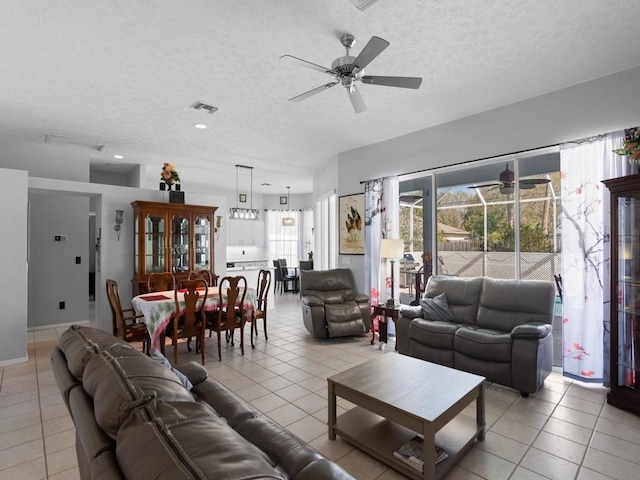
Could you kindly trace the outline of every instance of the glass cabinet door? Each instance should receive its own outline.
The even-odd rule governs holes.
[[[157,272],[163,272],[165,269],[165,236],[164,215],[151,213],[146,215],[144,226],[144,241],[145,245],[144,256],[145,274]],[[136,250],[136,258],[138,253]],[[138,248],[136,243],[136,249]]]
[[[211,226],[211,219],[207,216],[202,215],[200,216],[196,216],[194,224],[195,253],[194,268],[196,270],[210,270],[211,248],[210,242]]]
[[[189,271],[189,220],[187,217],[179,215],[173,215],[171,218],[171,239],[172,273],[186,272]]]
[[[640,388],[640,360],[637,356],[640,352],[640,333],[639,329],[640,305],[640,195],[638,196],[622,196],[617,198],[618,228],[617,234],[618,264],[618,310],[617,323],[617,386],[628,387],[635,389]],[[612,385],[616,385],[616,373],[612,368],[611,377]]]

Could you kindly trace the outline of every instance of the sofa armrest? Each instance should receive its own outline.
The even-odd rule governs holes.
[[[208,372],[203,366],[196,362],[192,361],[184,361],[186,362],[181,362],[175,365],[174,368],[186,376],[189,380],[193,386],[204,381],[208,378]]]
[[[399,310],[400,315],[410,319],[419,318],[423,318],[423,310],[421,306],[400,305]]]
[[[552,328],[550,324],[538,322],[531,322],[517,326],[512,330],[511,334],[512,338],[523,338],[539,339],[544,338],[550,334]]]
[[[369,302],[369,296],[368,296],[364,294],[356,294],[354,299],[356,303],[365,303]]]
[[[312,295],[305,295],[301,297],[302,304],[308,306],[312,307],[313,306],[319,306],[324,307],[325,303],[323,300],[316,296]]]

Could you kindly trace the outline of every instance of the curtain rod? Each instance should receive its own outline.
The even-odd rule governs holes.
[[[489,156],[466,161],[459,162],[429,169],[425,169],[409,172],[399,174],[396,176],[405,175],[411,175],[436,170],[440,168],[457,166],[462,165],[467,165],[471,163],[494,159],[497,159],[503,157],[517,155],[524,153],[530,152],[536,150],[540,150],[555,147],[559,147],[563,144],[558,143],[531,149],[522,150],[514,152],[497,155]],[[374,179],[359,181],[360,184],[363,184],[369,181],[376,180]],[[565,143],[575,143],[575,141],[570,142],[562,142]]]

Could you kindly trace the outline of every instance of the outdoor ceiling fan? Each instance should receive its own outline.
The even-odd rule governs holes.
[[[346,56],[340,57],[333,61],[330,69],[291,55],[282,55],[280,59],[286,58],[293,61],[301,66],[325,73],[334,78],[331,82],[291,98],[288,101],[299,102],[339,84],[345,87],[349,98],[356,113],[365,112],[367,108],[362,97],[356,87],[355,82],[359,81],[366,84],[379,85],[415,89],[420,88],[422,77],[405,77],[364,75],[364,68],[384,50],[389,46],[389,42],[376,36],[372,37],[357,57],[350,56],[349,52],[355,42],[355,37],[350,34],[346,34],[341,37],[341,41],[346,50]]]
[[[513,171],[509,169],[508,163],[505,170],[500,173],[498,181],[488,183],[472,185],[467,188],[477,188],[494,187],[487,191],[490,191],[498,188],[501,194],[512,194],[514,190],[515,179]],[[532,189],[541,184],[545,184],[550,182],[550,179],[534,178],[530,179],[519,179],[519,189]]]

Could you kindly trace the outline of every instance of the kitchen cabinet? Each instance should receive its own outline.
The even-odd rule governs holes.
[[[228,245],[233,246],[254,246],[263,247],[264,243],[264,233],[265,223],[261,220],[250,220],[230,219],[228,223],[229,224],[228,233]]]
[[[132,282],[135,295],[145,292],[148,275],[157,272],[172,272],[178,280],[187,278],[189,272],[195,270],[214,270],[214,217],[217,207],[141,201],[136,201],[131,204],[134,211],[134,276]]]

